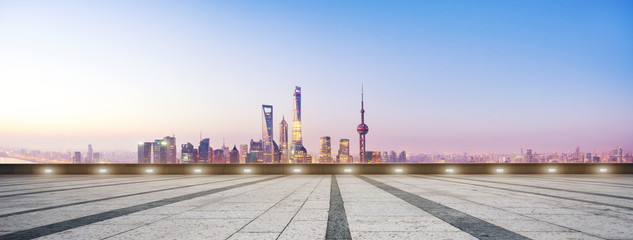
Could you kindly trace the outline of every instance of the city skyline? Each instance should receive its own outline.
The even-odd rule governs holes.
[[[302,141],[313,158],[318,158],[320,137],[330,136],[334,145],[341,139],[350,139],[350,155],[358,156],[358,86],[364,81],[367,125],[372,127],[367,143],[367,151],[446,152],[517,152],[522,148],[543,152],[572,151],[577,145],[590,152],[622,146],[627,151],[633,148],[633,54],[630,44],[633,40],[633,3],[625,1],[533,2],[478,3],[465,1],[458,4],[439,2],[359,3],[291,3],[276,8],[258,3],[190,2],[186,4],[164,3],[145,4],[76,2],[70,7],[59,3],[6,1],[0,4],[0,77],[3,87],[0,124],[0,146],[13,148],[58,149],[85,149],[88,144],[99,150],[136,150],[136,142],[177,135],[177,147],[188,142],[197,145],[200,134],[216,148],[225,140],[233,146],[261,139],[261,104],[274,105],[273,127],[292,115],[291,88],[302,86]]]

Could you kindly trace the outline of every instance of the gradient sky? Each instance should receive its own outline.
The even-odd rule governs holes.
[[[353,153],[358,153],[358,135],[355,130],[360,121],[360,84],[364,81],[365,91],[366,122],[370,128],[367,140],[368,150],[405,150],[412,153],[449,151],[478,153],[497,152],[519,152],[521,148],[533,148],[535,152],[573,151],[578,144],[582,151],[610,149],[622,144],[626,153],[633,148],[633,1],[517,1],[97,1],[0,1],[0,146],[55,149],[85,149],[91,143],[96,151],[122,149],[135,151],[136,143],[175,134],[178,144],[199,142],[199,134],[210,138],[214,147],[221,146],[223,137],[230,146],[261,138],[261,104],[274,105],[274,123],[279,123],[283,114],[291,122],[293,88],[300,85],[303,90],[303,117],[304,142],[310,153],[318,152],[319,136],[332,136],[335,153],[340,138],[350,138]],[[275,140],[279,130],[275,124]]]

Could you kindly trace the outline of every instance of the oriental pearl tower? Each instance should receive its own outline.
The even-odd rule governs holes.
[[[364,112],[365,114],[364,105],[364,99],[363,86],[361,86],[361,123],[358,125],[357,130],[360,136],[360,163],[366,163],[365,156],[365,137],[368,132],[369,128],[368,127],[364,122]]]

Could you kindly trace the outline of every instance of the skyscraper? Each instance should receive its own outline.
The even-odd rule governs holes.
[[[244,163],[246,162],[246,158],[248,153],[248,145],[246,144],[241,144],[240,147],[240,156],[239,163]]]
[[[617,162],[623,162],[623,151],[622,146],[620,146],[616,149],[615,153],[615,157]]]
[[[81,159],[82,157],[81,152],[75,152],[74,154],[73,163],[81,163]]]
[[[304,162],[306,153],[305,148],[302,143],[301,118],[301,88],[296,85],[294,93],[293,115],[292,130],[292,140],[290,144],[290,153],[289,162],[294,163],[299,161],[298,158],[301,158],[300,162]]]
[[[93,163],[93,151],[92,146],[90,143],[88,146],[88,152],[87,154],[85,163]]]
[[[194,147],[192,143],[187,142],[186,144],[182,144],[181,157],[182,164],[183,163],[196,163],[195,158]]]
[[[230,156],[229,161],[231,164],[238,164],[239,162],[239,157],[240,155],[238,150],[235,144],[234,147],[230,152]]]
[[[404,151],[403,151],[399,154],[398,161],[398,162],[403,163],[405,163],[407,160],[406,156],[406,152]]]
[[[366,144],[365,146],[366,141],[365,137],[368,132],[368,127],[364,122],[364,115],[365,111],[364,108],[364,97],[363,88],[361,88],[361,124],[358,125],[357,130],[360,136],[360,151],[359,153],[360,157],[359,162],[361,163],[365,163],[367,162],[365,158],[365,150]]]
[[[258,141],[253,141],[255,140],[251,139],[250,146],[250,153],[254,155],[254,162],[250,162],[253,163],[262,163],[263,161],[263,142],[262,140]]]
[[[263,150],[264,154],[263,161],[265,163],[272,163],[274,155],[273,136],[273,105],[262,105],[262,110],[263,115],[262,122],[262,132]]]
[[[350,162],[349,147],[349,139],[340,139],[340,143],[337,158],[337,162],[340,163],[348,163]]]
[[[211,163],[211,156],[214,154],[211,152],[210,143],[210,139],[208,138],[206,138],[201,140],[198,148],[198,152],[199,158],[198,163]]]
[[[167,158],[165,162],[168,163],[178,163],[177,159],[177,155],[176,140],[175,136],[171,137],[167,136],[162,140],[165,144],[166,149],[165,150],[167,154]]]
[[[288,163],[289,161],[288,137],[288,125],[283,116],[280,125],[280,138],[281,150],[280,148],[281,153],[282,163]]]
[[[223,164],[226,163],[224,150],[222,149],[216,149],[215,151],[214,149],[213,163],[219,164]]]
[[[525,161],[529,163],[534,162],[534,157],[532,151],[532,149],[526,149],[526,154]]]
[[[330,163],[332,162],[331,151],[331,139],[329,136],[325,136],[320,138],[320,146],[319,163]]]
[[[139,142],[138,145],[138,163],[141,164],[147,164],[151,163],[152,153],[152,147],[153,143],[151,142]]]

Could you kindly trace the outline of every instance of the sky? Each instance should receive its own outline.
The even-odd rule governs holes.
[[[633,16],[633,1],[526,1],[121,1],[0,1],[0,146],[48,149],[86,149],[89,143],[97,150],[136,150],[136,143],[176,134],[177,144],[192,142],[196,146],[201,136],[210,138],[213,146],[243,144],[262,138],[262,104],[274,105],[274,140],[279,140],[279,123],[284,115],[288,122],[292,122],[292,96],[295,85],[302,87],[302,115],[304,144],[310,153],[318,153],[320,136],[331,136],[335,155],[340,138],[350,138],[352,154],[358,154],[358,136],[355,128],[360,122],[360,91],[364,84],[368,150],[379,151],[392,150],[413,153],[451,152],[487,153],[492,152],[519,152],[521,148],[530,148],[537,152],[568,152],[580,146],[582,151],[596,151],[623,146],[626,153],[633,149]]]

